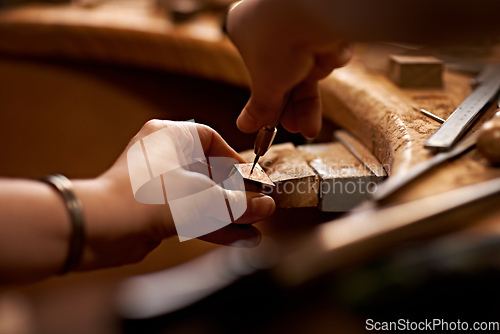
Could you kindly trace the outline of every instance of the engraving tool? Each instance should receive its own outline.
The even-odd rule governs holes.
[[[281,117],[281,115],[286,107],[288,100],[289,94],[286,94],[284,100],[283,106],[282,106],[280,114],[268,125],[264,127],[258,132],[254,145],[254,149],[255,157],[252,168],[250,173],[251,175],[260,157],[266,153],[270,147],[274,139],[277,132],[277,127],[279,124]]]

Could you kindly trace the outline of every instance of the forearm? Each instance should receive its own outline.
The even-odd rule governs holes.
[[[386,41],[416,43],[441,43],[466,41],[500,34],[500,25],[496,14],[500,11],[500,2],[495,0],[480,0],[476,1],[466,0],[417,0],[408,1],[392,0],[373,1],[369,0],[290,0],[295,3],[292,7],[303,15],[315,20],[326,32],[335,37],[355,41]],[[287,0],[276,0],[286,6]]]
[[[38,181],[14,179],[0,179],[0,266],[1,270],[0,283],[8,283],[32,281],[60,273],[68,254],[69,242],[72,229],[69,215],[62,197],[56,190],[47,184]],[[145,220],[155,219],[153,208],[136,202],[130,189],[113,189],[107,183],[105,178],[90,180],[78,180],[73,182],[75,194],[82,203],[85,226],[86,243],[83,251],[81,263],[77,270],[87,270],[130,263],[139,260],[159,243],[161,239],[174,233],[166,228],[161,231],[144,231],[141,222]],[[169,210],[164,205],[163,210]]]
[[[352,41],[384,41],[414,43],[441,43],[471,41],[500,34],[500,25],[496,14],[500,12],[500,2],[495,0],[458,0],[414,0],[410,1],[390,0],[375,1],[369,0],[244,0],[245,11],[259,13],[252,18],[252,15],[230,15],[229,20],[258,20],[258,25],[251,22],[240,25],[252,29],[247,33],[264,34],[276,34],[279,38],[292,39],[296,42],[301,40],[310,45],[341,39]]]
[[[35,279],[57,273],[62,267],[67,250],[70,231],[67,214],[59,196],[46,184],[39,182],[24,180],[15,180],[1,179],[0,184],[0,264],[1,269],[0,281],[11,281],[15,278]]]

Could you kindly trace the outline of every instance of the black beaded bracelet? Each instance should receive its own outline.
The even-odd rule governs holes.
[[[43,181],[49,184],[55,188],[63,198],[65,205],[70,217],[71,227],[71,233],[67,259],[60,273],[60,274],[64,274],[78,267],[80,263],[85,243],[84,219],[82,209],[82,205],[80,201],[76,196],[73,190],[72,182],[66,177],[60,174],[54,174],[44,178]]]

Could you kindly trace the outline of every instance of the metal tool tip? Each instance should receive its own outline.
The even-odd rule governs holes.
[[[259,157],[257,154],[254,160],[252,168],[250,172],[250,176],[252,174],[255,167],[259,159]]]

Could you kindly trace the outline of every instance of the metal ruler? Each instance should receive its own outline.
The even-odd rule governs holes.
[[[487,65],[479,75],[480,82],[476,88],[462,103],[448,118],[425,143],[425,147],[433,151],[448,151],[460,138],[475,120],[481,111],[496,95],[500,88],[500,65],[496,64],[494,65]]]

